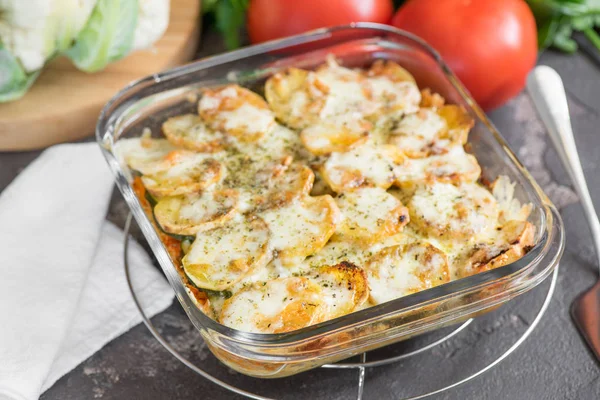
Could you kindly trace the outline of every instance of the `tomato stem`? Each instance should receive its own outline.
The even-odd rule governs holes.
[[[589,41],[599,50],[600,50],[600,35],[595,31],[593,27],[591,27],[584,30],[583,31],[584,34]]]

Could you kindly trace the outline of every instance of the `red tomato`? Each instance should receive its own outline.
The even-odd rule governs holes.
[[[482,107],[489,110],[501,105],[521,91],[524,87],[527,74],[535,64],[537,55],[537,37],[535,20],[532,13],[524,0],[409,0],[393,17],[392,24],[397,27],[414,33],[422,38],[437,50]]]
[[[248,32],[252,43],[257,43],[283,37],[297,34],[314,29],[357,22],[371,22],[388,23],[393,13],[393,7],[392,0],[251,0],[248,10],[247,21]]]

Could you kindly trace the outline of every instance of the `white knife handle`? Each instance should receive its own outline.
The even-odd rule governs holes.
[[[527,81],[527,88],[532,97],[535,106],[550,136],[558,154],[573,183],[575,189],[580,199],[592,233],[596,251],[600,267],[600,223],[589,192],[574,139],[569,112],[565,89],[559,74],[549,66],[537,66],[529,75]]]

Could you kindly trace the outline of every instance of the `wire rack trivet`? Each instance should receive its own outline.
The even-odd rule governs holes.
[[[248,391],[219,379],[195,364],[174,348],[153,324],[145,312],[136,293],[132,282],[128,257],[128,250],[132,217],[130,213],[127,218],[124,231],[125,235],[124,244],[124,265],[127,282],[134,301],[142,317],[144,323],[156,340],[177,359],[197,374],[217,385],[234,393],[256,400],[275,400],[272,398]],[[469,319],[444,336],[430,343],[411,351],[397,355],[369,361],[368,353],[361,353],[358,362],[342,362],[324,365],[320,368],[335,369],[354,369],[358,370],[357,391],[357,399],[362,400],[365,386],[366,370],[402,361],[425,352],[441,344],[460,333],[472,323],[474,319]],[[417,400],[445,392],[474,379],[492,369],[517,349],[533,331],[540,321],[547,309],[555,289],[558,275],[558,267],[554,270],[546,296],[535,317],[524,332],[502,353],[486,365],[477,371],[440,388],[418,395],[404,398],[404,400]]]

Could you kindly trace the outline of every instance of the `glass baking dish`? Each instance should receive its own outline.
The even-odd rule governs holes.
[[[116,178],[116,182],[185,311],[217,358],[233,369],[248,375],[265,378],[283,377],[380,347],[484,313],[538,285],[556,268],[564,246],[564,230],[559,214],[466,90],[433,49],[418,37],[388,26],[368,23],[357,23],[352,25],[322,29],[212,57],[139,80],[119,92],[103,109],[96,128],[97,139]],[[204,314],[189,296],[175,266],[132,190],[130,172],[121,166],[113,146],[122,138],[139,136],[149,128],[154,136],[160,136],[160,124],[170,116],[193,111],[201,88],[235,82],[246,87],[257,88],[271,75],[284,68],[292,66],[310,69],[324,62],[331,52],[343,66],[364,67],[381,58],[395,61],[414,75],[420,88],[428,87],[444,96],[448,102],[463,105],[477,121],[469,136],[468,150],[477,156],[483,171],[483,178],[491,181],[499,175],[506,175],[516,184],[515,197],[523,203],[533,204],[530,220],[536,228],[535,245],[524,257],[511,264],[410,295],[335,319],[288,333],[276,334],[261,334],[238,331],[220,324]]]

